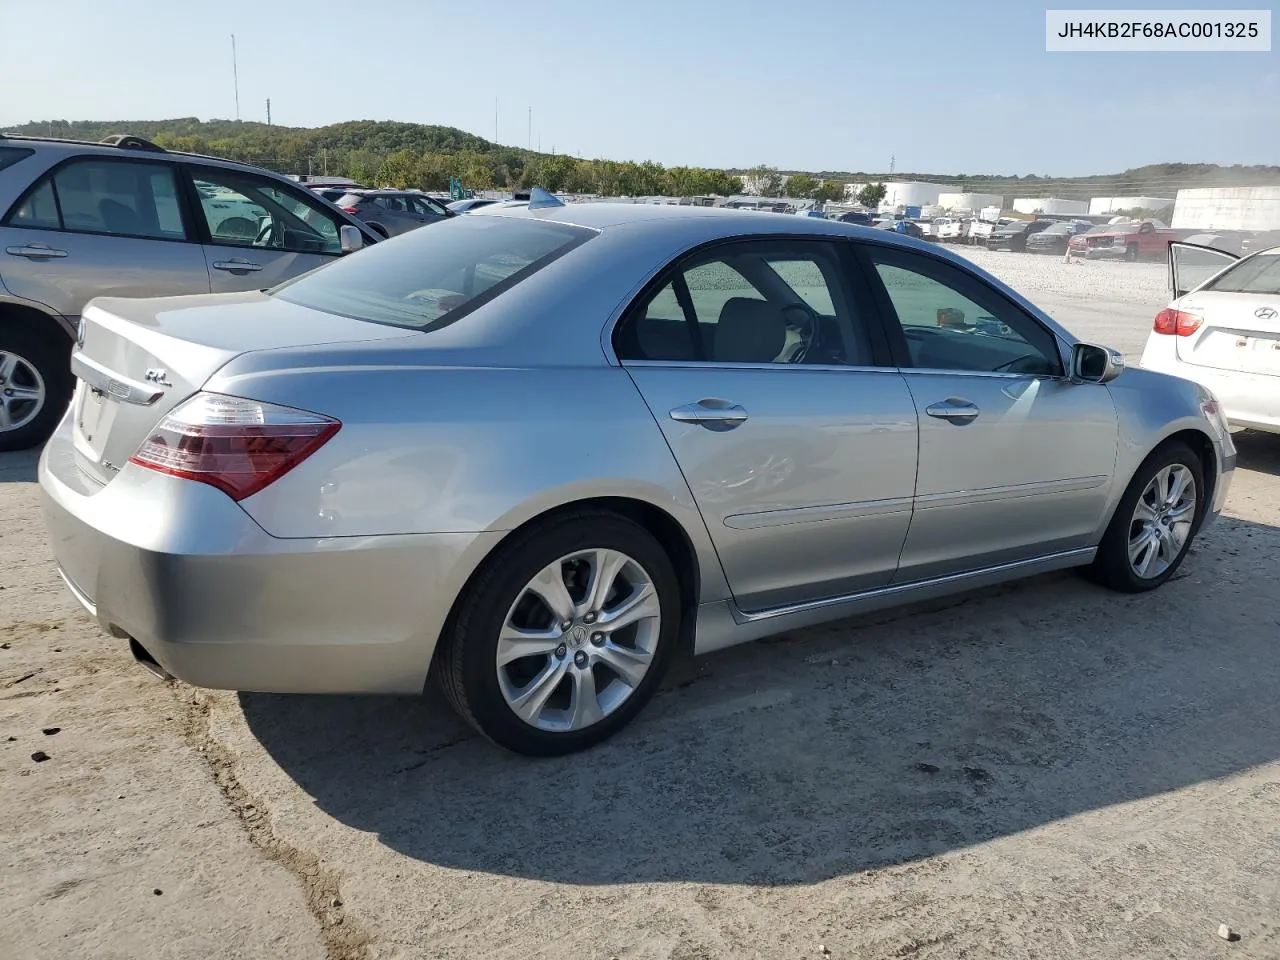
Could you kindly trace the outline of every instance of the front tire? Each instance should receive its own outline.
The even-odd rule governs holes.
[[[0,325],[0,452],[21,450],[40,445],[50,436],[70,401],[74,380],[70,372],[68,342],[63,338],[56,339],[9,323]]]
[[[461,598],[449,633],[443,637],[435,670],[446,695],[459,714],[486,737],[516,753],[539,756],[561,755],[588,748],[610,737],[628,723],[653,695],[674,651],[681,613],[680,589],[671,561],[659,543],[640,525],[611,513],[590,510],[554,518],[521,532],[501,546]]]
[[[1131,245],[1126,248],[1125,259],[1128,262],[1136,262],[1139,257],[1139,252],[1137,246]]]
[[[1198,456],[1187,446],[1178,442],[1157,450],[1138,468],[1125,493],[1099,546],[1090,574],[1097,582],[1121,592],[1136,593],[1154,589],[1171,578],[1185,558],[1204,513],[1206,488],[1203,467]]]

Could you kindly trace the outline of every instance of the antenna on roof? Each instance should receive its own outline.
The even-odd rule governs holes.
[[[534,209],[550,207],[561,207],[565,205],[559,199],[549,192],[542,188],[534,187],[530,190],[528,206],[529,209]]]

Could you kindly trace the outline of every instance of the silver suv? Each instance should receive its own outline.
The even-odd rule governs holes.
[[[320,266],[381,238],[365,224],[285,177],[252,166],[166,150],[138,137],[120,136],[96,143],[0,135],[0,375],[0,451],[31,447],[45,441],[66,408],[74,382],[68,362],[83,306],[96,296],[144,297],[262,289]]]

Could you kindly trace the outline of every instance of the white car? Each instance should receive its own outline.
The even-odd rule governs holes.
[[[1141,360],[1141,367],[1175,375],[1197,382],[1216,395],[1230,424],[1280,434],[1280,247],[1273,247],[1242,258],[1229,252],[1189,243],[1170,243],[1170,275],[1175,299],[1157,315]]]

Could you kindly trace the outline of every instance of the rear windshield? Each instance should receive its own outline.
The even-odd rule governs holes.
[[[1228,293],[1247,293],[1280,296],[1280,254],[1264,253],[1243,260],[1223,273],[1207,285],[1203,290]]]
[[[596,233],[583,228],[522,218],[478,216],[453,218],[381,243],[267,291],[283,300],[322,311],[368,321],[421,330],[437,328],[455,320],[522,281]]]

